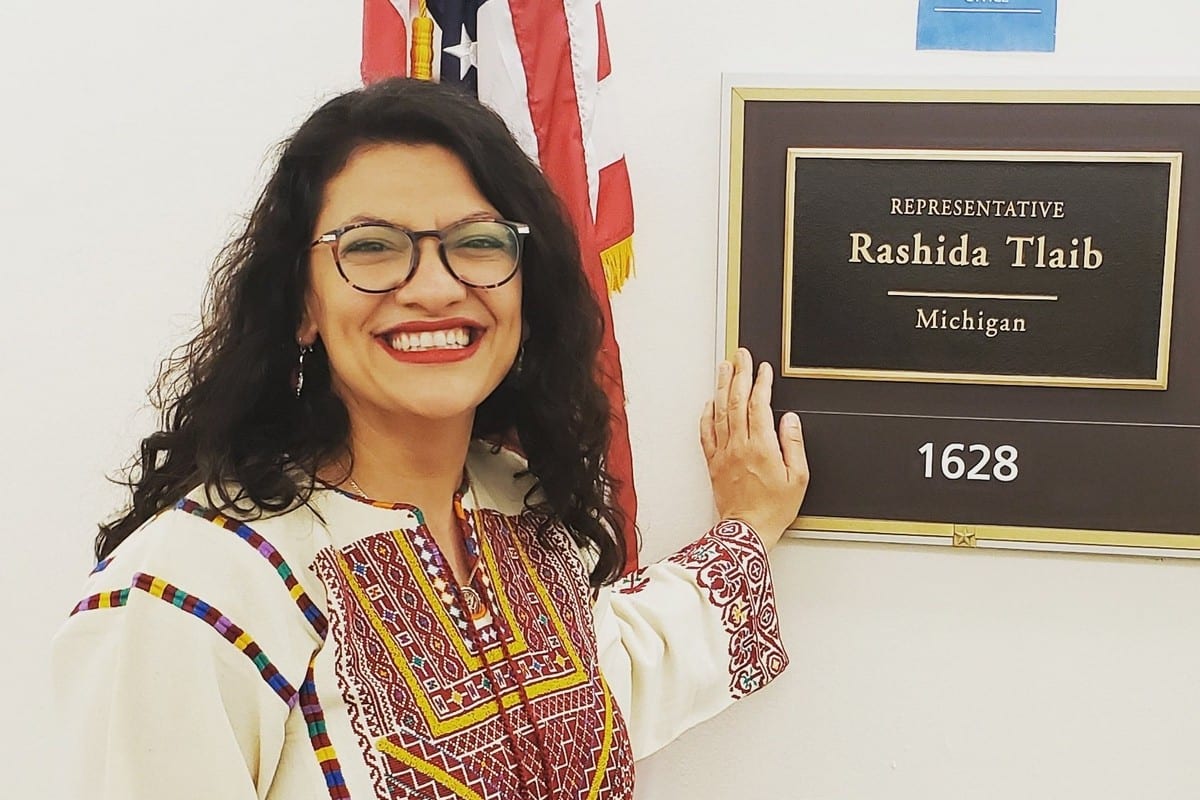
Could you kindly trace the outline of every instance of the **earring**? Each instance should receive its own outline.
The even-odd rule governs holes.
[[[299,344],[299,351],[298,364],[294,372],[292,382],[294,387],[295,395],[298,399],[301,396],[304,383],[304,362],[305,356],[313,351],[313,347],[310,345]]]
[[[521,375],[523,367],[524,345],[524,341],[520,341],[517,355],[511,370],[514,377],[518,377]]]
[[[523,368],[524,342],[522,341],[519,345],[517,355],[512,365],[502,381],[502,386],[511,390],[517,390],[519,387],[520,379]]]

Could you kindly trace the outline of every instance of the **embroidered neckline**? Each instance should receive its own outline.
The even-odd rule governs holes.
[[[424,513],[419,507],[413,504],[401,501],[385,501],[373,499],[319,479],[316,481],[326,489],[336,494],[365,505],[386,510],[407,510],[413,512],[424,526]],[[471,494],[471,482],[468,472],[464,467],[462,482],[454,494],[454,502],[462,502],[464,498]]]

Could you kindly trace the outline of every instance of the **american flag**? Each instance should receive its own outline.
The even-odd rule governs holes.
[[[608,470],[622,483],[616,500],[627,516],[628,569],[636,567],[636,503],[619,350],[614,334],[608,293],[619,290],[632,271],[633,210],[629,179],[618,129],[607,40],[601,4],[595,0],[364,0],[362,77],[367,82],[398,75],[461,83],[502,116],[524,151],[538,163],[568,208],[580,239],[585,270],[604,314],[605,338],[598,367],[613,409],[613,439],[607,461]]]

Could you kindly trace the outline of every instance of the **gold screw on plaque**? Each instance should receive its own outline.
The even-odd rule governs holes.
[[[956,547],[975,547],[977,544],[975,527],[967,525],[954,525],[952,537],[952,545]]]

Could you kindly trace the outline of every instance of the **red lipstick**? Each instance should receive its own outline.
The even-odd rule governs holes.
[[[458,362],[469,358],[477,351],[485,329],[473,320],[462,318],[449,318],[436,320],[414,320],[398,324],[377,335],[377,340],[390,357],[401,363],[426,364],[438,364]],[[457,346],[427,347],[423,349],[402,350],[392,346],[393,340],[401,336],[410,337],[437,331],[451,331],[464,328],[467,332],[469,339],[468,344]]]

